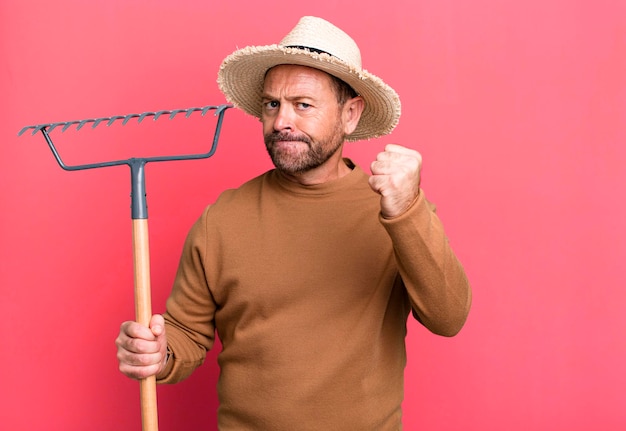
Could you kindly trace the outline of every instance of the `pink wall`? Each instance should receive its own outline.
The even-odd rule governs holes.
[[[389,138],[349,145],[346,154],[365,167],[386,142],[397,142],[417,148],[424,155],[423,187],[437,205],[454,247],[466,267],[474,288],[474,306],[466,328],[454,339],[437,338],[415,324],[410,325],[405,411],[406,430],[621,430],[626,428],[626,316],[626,279],[623,268],[626,257],[626,3],[622,0],[528,0],[524,2],[493,0],[422,0],[341,2],[321,0],[308,7],[292,1],[252,2],[184,0],[134,1],[31,0],[0,3],[1,166],[0,281],[3,343],[0,358],[0,428],[10,430],[139,430],[138,384],[118,374],[113,341],[122,321],[133,317],[129,175],[126,167],[69,173],[58,168],[41,136],[16,136],[22,125],[224,102],[214,82],[220,60],[239,46],[277,42],[304,13],[326,17],[348,31],[361,44],[365,67],[395,87],[403,101],[403,117],[397,130]],[[219,150],[211,160],[147,165],[154,310],[163,310],[185,233],[202,208],[224,190],[270,168],[256,121],[231,109],[226,118]],[[118,156],[175,154],[204,148],[209,120],[177,120],[53,134],[69,162],[96,161]],[[158,389],[161,430],[214,429],[217,369],[213,352],[205,365],[187,382]]]

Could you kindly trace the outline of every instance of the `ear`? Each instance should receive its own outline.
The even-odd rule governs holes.
[[[342,114],[344,121],[344,131],[346,135],[351,134],[356,128],[359,122],[360,118],[365,106],[365,102],[361,96],[357,96],[347,101],[344,105]]]

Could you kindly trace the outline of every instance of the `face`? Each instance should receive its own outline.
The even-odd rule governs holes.
[[[340,149],[343,144],[345,135],[353,130],[352,122],[344,111],[345,105],[340,107],[330,76],[324,72],[308,67],[292,65],[279,65],[269,71],[264,82],[262,120],[265,145],[276,168],[290,175],[296,175],[304,173],[341,159]]]

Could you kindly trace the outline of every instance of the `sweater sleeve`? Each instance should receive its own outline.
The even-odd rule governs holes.
[[[391,237],[401,277],[407,291],[415,317],[433,333],[445,336],[455,336],[465,323],[471,304],[472,292],[464,270],[451,248],[440,220],[435,213],[435,206],[426,199],[422,190],[413,205],[403,214],[392,219],[386,219],[380,216],[380,221]]]
[[[166,303],[166,311],[164,315],[166,327],[166,333],[170,355],[166,368],[157,377],[158,383],[174,383],[185,379],[203,362],[206,356],[206,352],[212,348],[215,338],[214,318],[216,305],[210,292],[204,269],[204,261],[206,254],[207,235],[206,222],[207,208],[201,217],[191,228],[186,238],[173,287]]]

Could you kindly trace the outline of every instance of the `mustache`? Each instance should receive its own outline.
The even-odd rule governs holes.
[[[281,132],[271,132],[273,133],[265,134],[264,138],[266,145],[270,145],[282,141],[298,141],[306,143],[310,148],[312,141],[306,136],[297,134]]]

